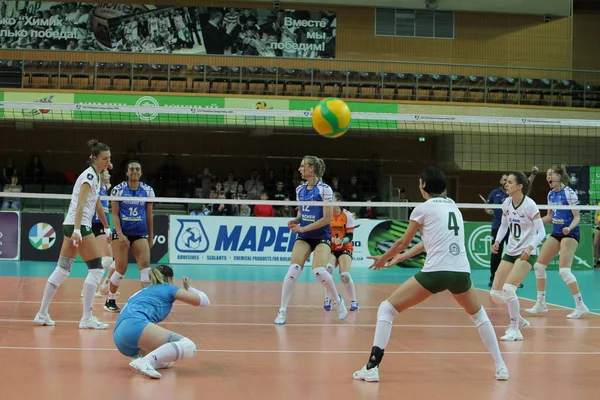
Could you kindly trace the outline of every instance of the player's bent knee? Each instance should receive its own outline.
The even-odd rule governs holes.
[[[59,266],[58,265],[55,269],[56,273],[52,273],[48,279],[48,283],[49,283],[55,287],[59,287],[68,277],[70,273],[70,271],[63,268]]]
[[[289,268],[288,272],[286,276],[286,279],[294,280],[295,281],[301,273],[302,272],[302,268],[300,265],[296,264],[291,264]]]
[[[181,347],[182,353],[182,358],[184,359],[191,358],[195,355],[196,351],[196,346],[194,342],[193,342],[189,339],[184,337],[183,339],[177,342]]]
[[[516,298],[517,300],[516,291],[516,286],[514,285],[508,284],[504,284],[503,287],[503,291],[504,299],[506,302],[510,302],[515,300]]]
[[[489,322],[489,318],[483,306],[482,306],[480,310],[476,313],[472,315],[470,315],[470,317],[476,326],[477,328],[484,324],[484,323]]]
[[[534,270],[536,278],[537,279],[547,279],[546,271],[547,267],[546,265],[539,263],[535,263],[534,266]]]
[[[69,274],[73,263],[74,263],[75,259],[73,258],[68,258],[60,256],[59,255],[59,259],[57,265],[59,267],[66,272],[67,276]]]
[[[150,282],[150,268],[145,268],[141,270],[140,271],[140,278],[141,282],[147,283]]]
[[[352,280],[350,273],[346,272],[340,274],[340,278],[343,284],[349,284]]]
[[[104,256],[106,257],[102,257],[101,261],[102,267],[106,270],[108,270],[113,262],[113,261],[112,257],[110,257]]]
[[[100,257],[94,259],[86,261],[85,262],[88,267],[89,270],[96,269],[102,269],[103,271],[102,260]]]
[[[559,268],[559,274],[565,283],[568,285],[577,281],[576,278],[573,273],[572,273],[570,268]]]
[[[387,299],[380,304],[378,309],[377,316],[377,321],[382,321],[389,322],[391,325],[393,322],[393,320],[399,313],[391,303]]]
[[[504,305],[506,304],[506,300],[505,300],[503,291],[497,290],[491,290],[490,293],[490,297],[493,302],[498,305]]]

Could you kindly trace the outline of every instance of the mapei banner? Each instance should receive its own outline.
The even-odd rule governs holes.
[[[266,8],[205,7],[131,4],[34,1],[3,1],[0,7],[0,40],[2,48],[15,49],[71,51],[111,51],[141,53],[187,54],[201,55],[212,54],[250,56],[304,58],[335,58],[336,23],[336,13],[324,11],[278,10]]]
[[[218,265],[282,265],[289,264],[296,234],[292,233],[287,226],[288,218],[231,217],[212,216],[170,216],[169,237],[169,262],[177,264]],[[391,247],[395,241],[403,235],[408,225],[407,221],[358,219],[353,238],[354,250],[352,267],[369,267],[373,262],[366,257],[372,255],[381,255]],[[491,227],[489,223],[465,223],[465,244],[471,269],[489,269],[491,250]],[[592,269],[591,236],[591,226],[581,225],[581,242],[576,253],[573,269]],[[399,264],[398,267],[422,268],[426,255],[422,254]],[[411,248],[421,240],[418,234],[411,244]],[[550,263],[550,267],[557,268],[558,259]]]

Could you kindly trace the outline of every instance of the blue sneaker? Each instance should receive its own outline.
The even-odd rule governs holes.
[[[330,311],[331,309],[331,299],[329,297],[325,297],[324,301],[324,305],[323,307],[325,311]]]
[[[352,300],[350,306],[350,311],[355,311],[359,309],[359,305],[357,301],[356,300]]]

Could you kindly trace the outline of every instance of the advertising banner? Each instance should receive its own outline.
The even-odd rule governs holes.
[[[0,39],[4,47],[15,49],[69,51],[91,51],[209,55],[213,54],[247,56],[305,58],[335,58],[336,24],[336,13],[324,11],[287,10],[268,8],[204,7],[136,4],[62,2],[40,1],[14,1],[3,1],[0,13]]]
[[[0,211],[0,260],[19,260],[20,252],[19,253],[20,243],[20,213],[11,211]]]
[[[215,265],[288,265],[296,235],[287,228],[288,218],[269,218],[202,216],[171,216],[169,232],[169,262],[180,264]],[[408,225],[406,221],[358,219],[353,238],[354,251],[352,267],[368,267],[373,263],[367,257],[371,255],[381,255],[390,248],[395,241],[403,235]],[[465,236],[467,255],[472,269],[484,269],[489,268],[492,240],[490,223],[465,223]],[[581,225],[581,241],[575,256],[573,269],[592,269],[591,226]],[[418,256],[401,263],[397,266],[408,268],[422,268],[426,255],[423,253]],[[411,247],[421,242],[418,234],[411,244]],[[550,263],[549,268],[557,268],[558,258]],[[549,225],[546,232],[551,232]]]
[[[55,262],[58,260],[62,243],[64,214],[62,213],[33,213],[27,212],[22,214],[21,223],[21,260],[28,261],[50,261]]]
[[[61,121],[69,121],[73,119],[73,111],[67,110],[51,110],[44,108],[44,104],[54,103],[67,104],[74,104],[74,94],[58,92],[54,93],[22,92],[5,92],[3,100],[9,102],[39,103],[40,107],[36,109],[21,109],[23,108],[13,109],[8,108],[3,109],[4,113],[3,117],[7,119],[37,119]]]

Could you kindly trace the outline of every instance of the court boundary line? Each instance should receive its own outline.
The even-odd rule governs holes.
[[[337,355],[356,354],[366,354],[366,350],[270,350],[260,349],[256,350],[248,349],[198,349],[197,352],[212,353],[246,354],[250,353],[259,354],[333,354]],[[0,350],[29,350],[38,351],[42,350],[49,351],[94,351],[119,352],[117,348],[94,348],[84,347],[80,348],[72,347],[45,347],[23,346],[0,346]],[[386,355],[390,354],[401,355],[489,355],[489,351],[424,351],[415,350],[411,351],[386,351]],[[562,355],[566,356],[583,355],[600,355],[600,351],[591,351],[587,352],[581,351],[558,351],[554,352],[550,351],[506,351],[501,354],[524,355]]]

